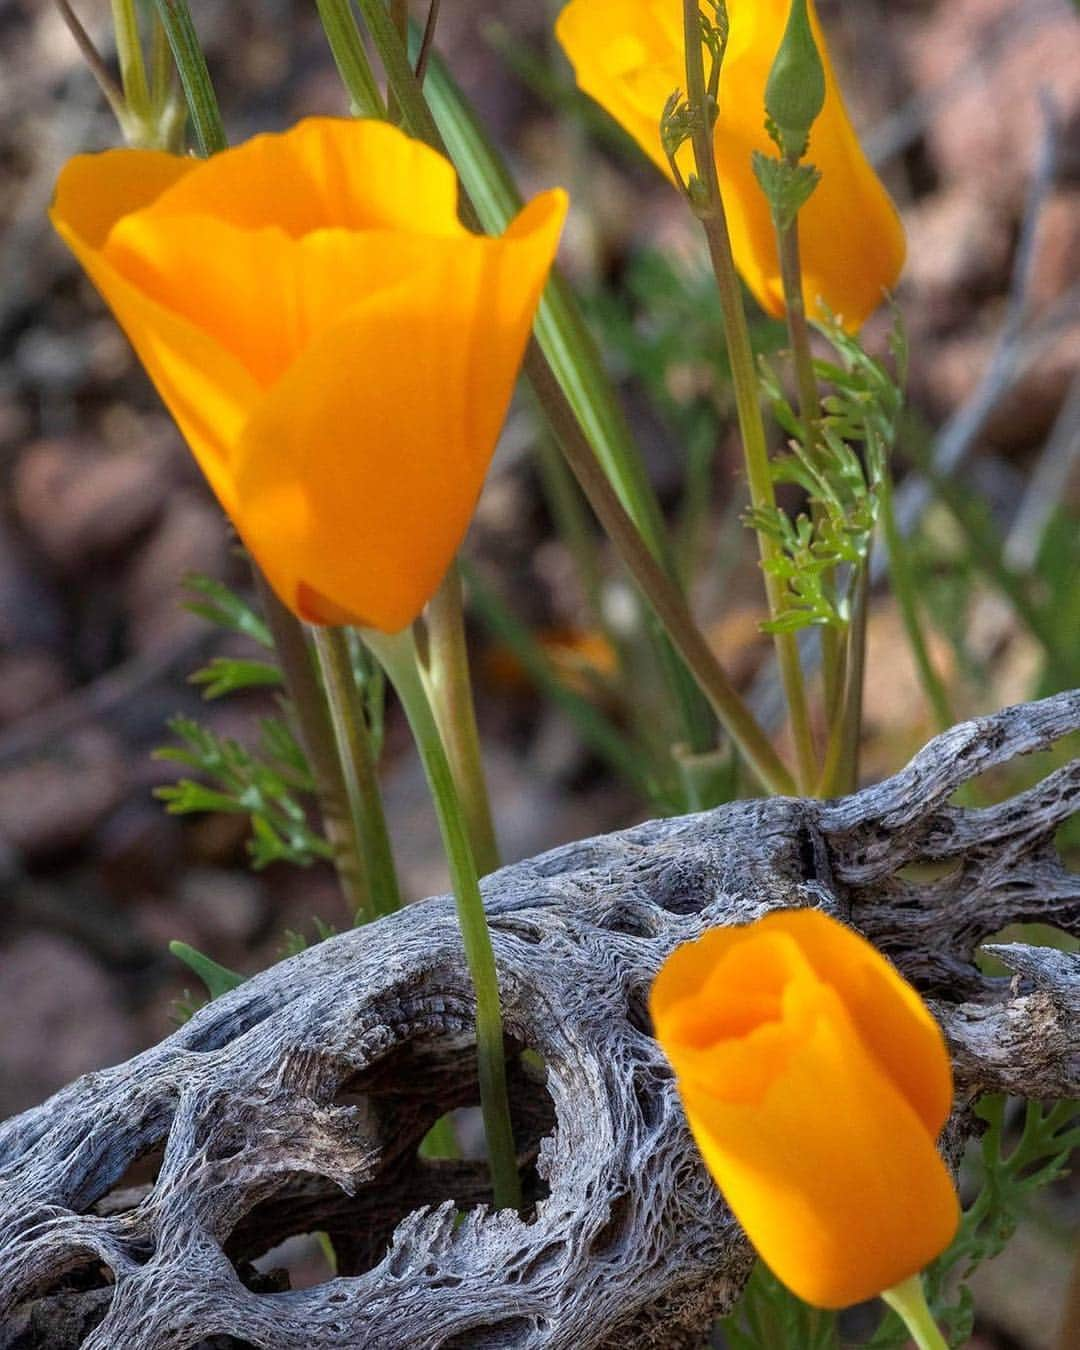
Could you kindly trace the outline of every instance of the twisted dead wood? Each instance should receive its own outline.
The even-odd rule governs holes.
[[[776,906],[821,906],[860,927],[930,997],[952,1043],[962,1097],[984,1088],[1033,1096],[1080,1095],[1080,957],[1014,944],[993,947],[1014,977],[984,978],[972,961],[976,945],[1011,922],[1041,920],[1080,933],[1080,884],[1060,865],[1053,836],[1076,802],[1080,763],[1058,769],[1019,797],[978,811],[949,804],[958,785],[1080,728],[1080,694],[1068,694],[957,726],[931,743],[896,777],[841,801],[759,800],[590,839],[504,869],[485,883],[511,1050],[533,1048],[548,1067],[543,1083],[511,1052],[514,1118],[531,1200],[524,1217],[484,1207],[484,1174],[476,1164],[420,1161],[416,1145],[441,1113],[477,1100],[471,1061],[472,1000],[451,902],[438,898],[324,943],[263,973],[205,1009],[167,1041],[126,1064],[89,1075],[0,1128],[0,1350],[180,1350],[251,1346],[264,1350],[664,1347],[690,1346],[735,1297],[751,1261],[745,1243],[698,1160],[645,1012],[648,986],[665,954],[709,925],[743,923]],[[310,1290],[278,1289],[249,1264],[291,1233],[328,1231],[342,1275]],[[131,1190],[124,1174],[161,1155],[155,1182]]]

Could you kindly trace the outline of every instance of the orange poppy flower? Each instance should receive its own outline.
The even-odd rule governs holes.
[[[353,622],[393,633],[411,622],[437,588],[467,529],[509,402],[539,297],[555,253],[567,202],[558,189],[530,203],[499,239],[471,235],[457,219],[457,179],[448,161],[386,123],[307,119],[282,135],[262,135],[204,162],[140,149],[74,157],[60,175],[50,217],[121,323],[223,506],[281,599],[299,616],[312,622]]]
[[[707,1167],[763,1260],[801,1298],[817,1307],[838,1308],[872,1297],[918,1272],[950,1243],[960,1218],[956,1191],[935,1144],[952,1102],[951,1066],[941,1032],[917,993],[867,941],[818,910],[777,911],[748,926],[711,930],[669,956],[652,987],[651,1010],[658,1039],[675,1071],[687,1118]]]
[[[862,152],[842,101],[812,1],[808,13],[825,70],[826,102],[811,131],[807,160],[821,170],[822,180],[799,215],[804,295],[809,315],[822,318],[825,306],[855,330],[879,304],[899,278],[905,255],[904,231],[893,203]],[[714,148],[736,264],[750,291],[769,314],[784,314],[783,288],[770,207],[752,171],[752,152],[778,153],[765,130],[765,87],[787,23],[791,0],[726,0],[731,31],[721,73]],[[573,0],[559,15],[556,30],[581,88],[605,108],[670,178],[671,169],[661,144],[659,125],[667,98],[686,84],[682,8],[678,0]]]

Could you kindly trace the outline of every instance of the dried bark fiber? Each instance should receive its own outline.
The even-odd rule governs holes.
[[[472,1001],[451,901],[437,898],[326,942],[255,977],[134,1061],[87,1076],[0,1128],[0,1350],[209,1350],[213,1347],[510,1350],[690,1346],[736,1295],[751,1263],[746,1244],[694,1153],[666,1064],[648,1030],[646,991],[663,956],[710,925],[746,922],[777,906],[817,905],[856,924],[930,997],[952,1044],[962,1100],[983,1088],[1038,1097],[1080,1095],[1080,957],[1014,944],[992,948],[1015,975],[991,981],[972,964],[975,946],[1010,922],[1043,920],[1080,934],[1080,882],[1062,868],[1052,840],[1080,791],[1080,761],[1003,804],[975,811],[948,804],[960,783],[1080,728],[1080,693],[1070,693],[961,725],[935,739],[896,777],[840,801],[756,800],[584,841],[504,869],[485,882],[511,1048],[531,1047],[548,1065],[544,1084],[511,1055],[515,1125],[530,1178],[526,1216],[472,1207],[459,1222],[453,1206],[484,1199],[485,1181],[477,1164],[419,1161],[416,1145],[440,1113],[477,1099],[471,1060]],[[332,1235],[343,1275],[307,1291],[275,1290],[249,1263],[287,1235],[320,1229]],[[133,1162],[162,1151],[156,1182],[132,1190],[124,1179]],[[965,1134],[962,1104],[950,1138]]]

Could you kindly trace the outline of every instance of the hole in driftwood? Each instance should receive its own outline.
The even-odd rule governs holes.
[[[619,1247],[631,1231],[635,1211],[630,1195],[625,1192],[612,1198],[607,1220],[591,1241],[590,1252],[593,1257],[599,1257]]]
[[[994,954],[983,949],[988,945],[1018,943],[1038,947],[1046,947],[1073,953],[1080,952],[1080,940],[1059,928],[1045,923],[1016,923],[1008,926],[982,939],[975,953],[975,963],[983,974],[992,977],[1011,977],[1015,974]]]
[[[285,1239],[251,1264],[257,1274],[283,1289],[299,1290],[323,1285],[337,1277],[336,1256],[327,1234],[315,1232],[297,1234]],[[340,1294],[332,1297],[331,1302],[346,1302],[346,1295]],[[273,1292],[267,1288],[261,1292]]]
[[[484,1327],[474,1327],[450,1337],[438,1343],[438,1350],[511,1350],[515,1347],[528,1345],[538,1329],[536,1320],[520,1316],[513,1316]]]
[[[225,1252],[244,1280],[243,1267],[250,1262],[265,1278],[281,1274],[287,1287],[302,1288],[326,1282],[335,1275],[355,1276],[373,1268],[387,1255],[396,1225],[415,1211],[451,1201],[460,1212],[491,1203],[490,1181],[482,1147],[482,1130],[475,1130],[479,1098],[474,1045],[470,1036],[444,1034],[418,1037],[393,1046],[375,1063],[341,1081],[331,1103],[347,1120],[341,1135],[342,1160],[354,1165],[365,1154],[364,1181],[352,1196],[318,1172],[296,1172],[273,1178],[270,1194],[265,1183],[258,1186],[256,1202],[243,1212],[223,1242]],[[507,1039],[507,1075],[515,1137],[521,1163],[524,1200],[523,1216],[529,1222],[549,1189],[535,1168],[541,1142],[555,1127],[554,1106],[535,1055]],[[417,1150],[432,1125],[443,1116],[454,1113],[466,1124],[464,1157],[419,1158]],[[317,1250],[320,1234],[326,1234],[333,1250],[331,1259]]]
[[[111,1304],[115,1286],[115,1277],[109,1265],[95,1258],[76,1264],[62,1274],[39,1284],[13,1311],[2,1330],[14,1334],[11,1344],[21,1350],[77,1350],[105,1317]]]
[[[159,1175],[164,1155],[165,1138],[138,1153],[131,1160],[122,1174],[90,1208],[95,1215],[104,1218],[131,1211],[144,1201],[153,1189]]]
[[[178,1034],[186,1050],[197,1053],[208,1053],[222,1049],[261,1023],[279,1007],[265,996],[255,994],[246,1005],[237,1008],[231,997],[213,1001],[197,1012]],[[221,1002],[229,1005],[221,1009]]]

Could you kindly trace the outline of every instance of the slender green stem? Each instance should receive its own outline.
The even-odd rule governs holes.
[[[526,357],[526,371],[543,402],[566,457],[598,519],[719,718],[767,791],[787,796],[795,792],[795,784],[756,719],[728,679],[690,613],[682,593],[647,548],[596,459],[563,392],[534,342],[530,344]]]
[[[948,1344],[934,1320],[926,1300],[925,1292],[921,1275],[917,1273],[881,1294],[882,1299],[897,1313],[910,1333],[919,1350],[948,1350]]]
[[[495,871],[501,864],[482,759],[473,698],[466,641],[461,576],[456,563],[452,565],[426,611],[428,641],[426,679],[430,699],[450,764],[471,842],[474,859],[481,875]]]
[[[820,419],[820,396],[814,367],[803,291],[798,222],[797,217],[788,227],[777,231],[779,256],[788,330],[791,342],[801,416],[808,427]]]
[[[335,63],[350,98],[354,115],[383,119],[387,118],[387,109],[381,92],[376,81],[352,11],[351,0],[316,0],[319,15],[328,40]]]
[[[788,227],[776,229],[786,314],[799,400],[800,416],[810,441],[815,440],[815,429],[820,417],[820,395],[815,371],[803,291],[798,217]],[[820,628],[820,638],[825,707],[830,718],[834,715],[839,689],[839,635],[830,624]],[[835,579],[830,569],[823,579],[823,586],[830,595],[834,589]],[[814,503],[811,508],[815,524],[819,523],[822,512],[819,504]]]
[[[352,850],[360,856],[367,877],[367,902],[353,921],[359,924],[400,909],[402,902],[384,811],[371,739],[344,629],[319,627],[314,629],[314,639],[336,741],[348,805]]]
[[[952,726],[955,720],[946,688],[931,659],[921,625],[916,594],[916,584],[910,558],[896,521],[890,472],[885,471],[880,488],[881,518],[887,553],[892,590],[898,602],[905,630],[926,696],[933,711],[938,730],[943,731]]]
[[[150,47],[150,76],[151,98],[156,116],[160,117],[164,110],[175,87],[174,80],[175,69],[166,33],[159,16],[155,11],[152,20]]]
[[[417,80],[422,86],[425,80],[429,61],[434,47],[434,41],[437,28],[441,5],[441,0],[429,0],[428,14],[416,63],[415,72]]]
[[[122,89],[118,86],[96,46],[68,0],[55,0],[56,7],[100,89],[115,116],[126,139],[128,135],[128,124],[126,104]]]
[[[186,0],[154,0],[171,49],[186,97],[202,155],[209,156],[226,148],[227,142],[224,127],[204,56]]]
[[[323,691],[302,624],[280,601],[254,563],[253,571],[260,600],[281,666],[299,739],[314,780],[326,837],[330,843],[339,880],[352,915],[375,916],[363,851],[350,816],[349,797]]]
[[[846,648],[842,658],[843,680],[842,697],[838,708],[832,717],[824,763],[815,792],[817,796],[835,796],[854,791],[857,786],[859,752],[861,737],[869,590],[869,558],[861,566],[853,584],[852,615],[848,630]]]
[[[622,418],[610,394],[597,393],[605,384],[601,363],[566,286],[554,275],[547,287],[537,315],[537,335],[552,370],[586,429],[588,454],[598,454],[634,524],[671,579],[677,571],[661,513]],[[477,123],[454,92],[448,77],[438,61],[432,61],[428,82],[439,100],[454,140],[454,162],[462,173],[461,216],[469,229],[501,231],[514,213],[515,189],[487,147]],[[358,5],[383,62],[407,130],[443,154],[450,154],[383,0],[358,0]],[[713,742],[709,717],[692,680],[661,633],[650,629],[660,663],[691,746],[701,751]],[[553,427],[555,423],[542,391],[537,394]]]
[[[135,0],[111,0],[111,5],[122,88],[129,111],[137,118],[148,123],[151,117],[151,102]]]
[[[409,26],[409,0],[389,0],[389,13],[391,21],[403,49],[407,51]],[[397,124],[403,122],[400,107],[392,82],[388,80],[388,85],[386,98],[389,120]]]
[[[845,665],[847,678],[847,695],[844,708],[840,784],[840,791],[853,792],[858,787],[859,761],[862,733],[870,586],[870,559],[869,552],[855,580],[852,601],[852,617],[849,632],[849,647]]]
[[[712,126],[702,52],[700,0],[683,0],[687,93],[693,128],[693,145],[699,189],[691,201],[704,230],[720,298],[751,501],[756,510],[769,510],[776,506],[750,336],[737,275],[712,146]],[[811,730],[797,641],[794,633],[776,633],[774,642],[796,750],[799,786],[809,793],[817,775],[816,753]],[[782,586],[768,568],[779,553],[779,545],[759,530],[758,539],[770,616],[775,619],[784,609]]]
[[[476,1035],[481,1102],[496,1208],[521,1208],[520,1184],[509,1110],[501,1008],[495,960],[468,833],[447,755],[424,687],[413,632],[409,629],[393,636],[366,630],[362,635],[386,671],[399,696],[414,735],[435,804],[450,871],[465,952],[476,995]]]

